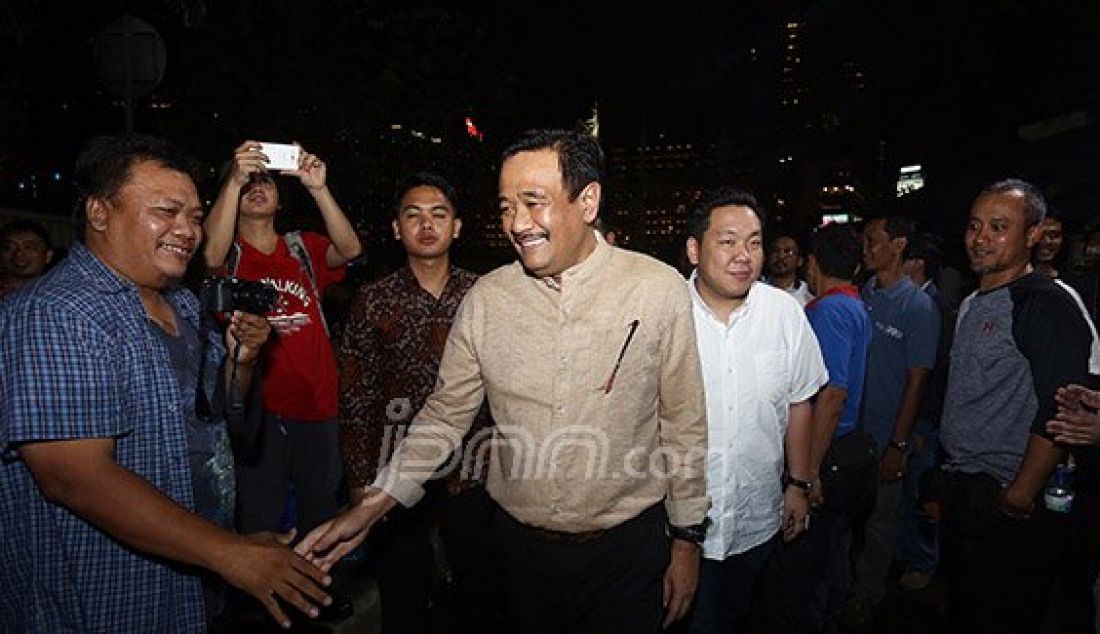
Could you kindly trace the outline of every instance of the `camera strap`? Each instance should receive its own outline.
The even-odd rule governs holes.
[[[290,231],[282,237],[286,243],[291,254],[299,263],[301,267],[306,273],[312,288],[313,294],[318,304],[318,310],[326,336],[331,336],[329,330],[327,322],[321,304],[321,294],[318,287],[314,273],[312,263],[305,245],[300,231]]]
[[[330,336],[329,328],[321,304],[321,295],[316,280],[311,260],[300,231],[292,231],[283,235],[282,239],[286,244],[291,255],[298,263],[300,268],[304,271],[310,284],[313,295],[318,304],[318,311],[326,336]],[[227,255],[226,266],[227,275],[231,277],[236,276],[241,256],[241,247],[238,241],[234,240]]]

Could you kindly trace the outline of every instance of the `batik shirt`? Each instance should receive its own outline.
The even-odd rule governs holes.
[[[337,356],[341,379],[340,394],[340,441],[346,476],[350,486],[361,487],[372,482],[380,466],[385,464],[414,416],[424,404],[435,385],[441,356],[455,315],[464,296],[477,279],[475,274],[453,267],[439,299],[421,287],[411,269],[406,266],[383,279],[364,285],[356,295]],[[468,442],[459,453],[458,469],[448,469],[464,487],[483,481],[487,462],[479,451],[488,435],[491,422],[487,408],[484,404],[466,437]]]

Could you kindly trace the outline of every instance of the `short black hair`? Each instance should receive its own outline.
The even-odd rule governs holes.
[[[824,275],[836,279],[850,281],[856,277],[861,262],[862,248],[860,239],[853,227],[849,224],[831,223],[818,228],[810,236],[809,254],[814,257],[818,267]]]
[[[504,150],[501,159],[501,163],[521,152],[550,149],[557,152],[563,184],[572,203],[588,184],[594,182],[601,183],[605,173],[605,158],[604,153],[597,140],[590,135],[582,132],[557,129],[537,129],[528,131]]]
[[[47,250],[52,249],[50,236],[46,228],[40,223],[36,221],[28,219],[15,219],[4,224],[0,229],[0,240],[6,239],[15,233],[26,232],[35,234],[44,244]]]
[[[926,232],[920,232],[915,237],[908,251],[907,259],[921,259],[924,263],[924,274],[926,278],[931,279],[937,278],[941,269],[944,256],[944,250],[941,238],[937,235]]]
[[[401,180],[396,189],[392,207],[395,218],[401,215],[401,200],[407,192],[416,187],[431,187],[441,192],[450,204],[455,216],[458,217],[458,210],[457,191],[447,179],[434,173],[421,171],[411,174]]]
[[[995,194],[1018,193],[1024,197],[1027,226],[1032,227],[1042,222],[1047,215],[1047,204],[1040,190],[1029,182],[1016,178],[1007,178],[988,185],[980,192],[979,197]]]
[[[785,238],[789,239],[796,244],[800,257],[802,254],[802,247],[799,239],[793,232],[785,231],[779,231],[769,238],[767,242],[769,252],[773,248],[778,240]]]
[[[726,186],[708,191],[701,196],[692,207],[688,215],[687,224],[688,235],[700,241],[709,227],[711,215],[714,209],[727,206],[742,206],[751,209],[758,218],[760,222],[762,233],[766,223],[765,215],[756,198],[746,190],[733,186]]]
[[[77,203],[81,212],[87,198],[113,199],[127,182],[134,164],[144,161],[153,161],[166,168],[187,174],[193,181],[197,181],[197,165],[195,161],[172,143],[157,137],[129,133],[120,135],[96,137],[85,146],[77,159],[74,171]]]
[[[906,238],[906,247],[902,254],[903,260],[909,257],[910,248],[913,244],[916,231],[914,222],[906,217],[898,214],[890,214],[871,219],[873,220],[882,220],[884,230],[890,239]]]

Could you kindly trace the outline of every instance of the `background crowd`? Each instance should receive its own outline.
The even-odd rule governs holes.
[[[23,220],[0,226],[3,494],[8,514],[39,528],[44,551],[76,566],[78,575],[30,570],[26,547],[6,540],[17,571],[6,583],[19,604],[0,602],[0,621],[17,629],[65,627],[80,613],[93,631],[124,623],[230,631],[257,605],[288,623],[288,605],[337,624],[351,608],[327,573],[342,556],[360,557],[380,589],[383,631],[686,631],[835,631],[889,621],[887,591],[919,592],[943,580],[948,624],[955,631],[1072,631],[1093,625],[1088,606],[1100,564],[1097,516],[1100,348],[1096,333],[1100,233],[1080,234],[1072,261],[1063,253],[1067,230],[1032,183],[1006,178],[975,192],[964,236],[935,236],[890,209],[851,224],[793,227],[777,224],[750,192],[729,185],[693,200],[684,241],[685,271],[615,246],[621,229],[597,230],[605,161],[597,141],[585,133],[544,130],[523,135],[501,158],[498,205],[518,262],[480,275],[455,266],[450,253],[463,228],[455,185],[435,173],[410,173],[394,191],[392,233],[406,254],[402,266],[365,283],[345,276],[364,249],[329,187],[329,163],[303,149],[298,169],[269,173],[258,142],[244,141],[234,150],[217,199],[204,210],[185,162],[157,140],[130,136],[95,140],[78,160],[84,238],[64,258],[41,226]],[[196,270],[273,287],[273,301],[254,310],[240,294],[219,319],[208,318],[180,280],[206,299]],[[324,231],[275,230],[288,187],[305,188]],[[548,476],[515,475],[523,442],[553,447]],[[631,477],[592,468],[592,446],[616,467],[643,455],[650,463]],[[139,582],[180,591],[175,602],[146,604]],[[113,560],[132,564],[135,576],[117,587],[101,569]],[[111,487],[135,511],[128,518],[96,487]],[[201,551],[235,549],[234,566],[211,562]],[[970,270],[949,267],[944,253],[962,247]],[[160,455],[188,457],[187,483]],[[31,361],[65,358],[64,369]],[[119,367],[146,378],[120,380]]]

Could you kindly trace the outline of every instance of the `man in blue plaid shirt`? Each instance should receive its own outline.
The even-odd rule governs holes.
[[[283,626],[290,624],[276,597],[312,615],[328,598],[319,587],[329,581],[323,572],[297,556],[273,535],[238,536],[209,521],[208,486],[216,474],[196,459],[197,393],[205,349],[221,356],[220,338],[203,336],[196,297],[177,285],[201,239],[202,208],[186,159],[175,148],[158,139],[130,135],[95,139],[77,161],[75,175],[85,216],[85,243],[74,245],[68,258],[43,278],[9,298],[0,309],[0,520],[4,535],[0,543],[0,631],[201,632],[207,625],[200,574],[211,573],[257,598]],[[214,378],[243,394],[259,350],[269,330],[262,318],[234,313],[225,341],[231,350],[240,342],[239,367]]]

